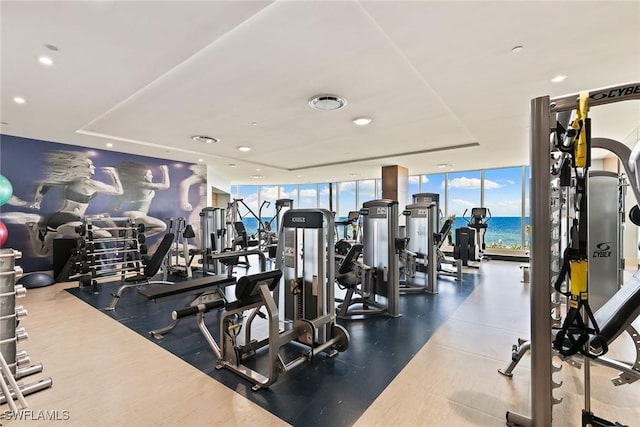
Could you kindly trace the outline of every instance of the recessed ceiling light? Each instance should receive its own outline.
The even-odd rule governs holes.
[[[261,175],[251,175],[251,178],[256,179],[261,179],[264,177]]]
[[[46,44],[43,46],[52,51],[58,51],[59,49],[58,47],[52,44]]]
[[[257,126],[259,124],[256,122],[251,122],[252,127],[253,126]]]
[[[26,102],[26,100],[22,97],[17,96],[13,98],[14,102],[18,104],[25,104]]]
[[[201,158],[198,159],[199,162],[203,162],[203,159]]]
[[[323,111],[328,111],[340,109],[346,105],[347,101],[339,97],[332,95],[320,95],[310,99],[308,102],[311,107]]]
[[[260,171],[262,170],[259,168],[254,169],[259,172]]]
[[[240,151],[245,152],[251,151],[251,147],[245,146],[240,146],[236,148]]]
[[[199,142],[203,142],[209,144],[214,143],[218,143],[220,140],[218,138],[201,135],[195,135],[190,138],[193,140]]]
[[[43,65],[47,66],[51,66],[53,65],[53,61],[50,57],[42,55],[38,57],[38,61]]]
[[[517,53],[521,52],[524,48],[523,46],[519,45],[514,47],[513,46],[512,51],[513,53]]]
[[[442,164],[438,164],[437,167],[442,169],[447,168],[452,168],[453,166],[452,164],[444,163],[440,163]]]
[[[565,75],[558,75],[554,77],[550,80],[554,83],[558,83],[563,81],[568,77]]]
[[[371,123],[372,119],[369,117],[360,117],[353,119],[353,123],[358,126],[365,126]]]
[[[231,163],[227,165],[230,166],[228,167],[234,168],[238,165]]]
[[[355,177],[361,175],[358,173],[349,173],[348,175],[352,177]]]
[[[106,147],[110,148],[113,147],[113,144],[111,143],[108,143],[107,142]]]

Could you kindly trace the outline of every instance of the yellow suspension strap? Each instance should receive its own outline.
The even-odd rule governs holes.
[[[575,167],[588,168],[589,164],[589,152],[588,139],[587,118],[588,110],[589,92],[581,92],[579,96],[579,104],[576,110],[576,116],[571,125],[577,132],[577,140],[574,145],[574,163]]]
[[[563,254],[564,260],[562,269],[554,286],[557,291],[561,292],[561,286],[565,278],[569,280],[569,290],[562,293],[569,298],[569,308],[562,326],[557,333],[553,345],[558,352],[565,356],[570,356],[579,352],[590,357],[597,357],[584,348],[588,340],[601,349],[601,355],[607,352],[606,341],[599,338],[600,332],[588,302],[588,248],[587,231],[588,227],[587,214],[587,176],[590,160],[589,156],[590,148],[589,122],[587,117],[589,92],[582,92],[579,98],[579,104],[576,110],[576,117],[571,126],[576,133],[573,143],[573,165],[576,170],[575,176],[576,188],[576,210],[579,218],[574,220],[570,235],[570,244]],[[581,310],[584,309],[588,319],[586,324]]]

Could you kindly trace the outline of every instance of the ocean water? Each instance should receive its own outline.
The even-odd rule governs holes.
[[[503,246],[508,248],[521,246],[521,236],[522,232],[521,227],[522,222],[521,217],[493,217],[487,223],[488,227],[485,233],[485,244],[488,246],[492,244],[501,247]],[[452,229],[467,226],[467,222],[462,218],[457,217],[454,221]],[[525,233],[525,246],[529,246],[531,237]],[[525,217],[525,225],[530,224],[530,217]]]
[[[485,234],[485,243],[487,246],[492,245],[509,248],[521,245],[521,217],[492,217],[488,222],[488,227]],[[256,218],[250,217],[244,217],[243,222],[248,234],[253,235],[257,234],[258,226],[258,222]],[[458,228],[467,226],[467,222],[462,218],[456,217],[453,224],[452,230]],[[272,231],[277,233],[277,221],[273,221],[272,226]],[[530,236],[525,234],[525,244],[527,247],[530,243]],[[530,224],[530,217],[525,217],[525,224]],[[267,223],[270,218],[264,218],[263,222]],[[452,239],[456,234],[452,231]],[[338,220],[344,220],[347,218],[341,218]]]

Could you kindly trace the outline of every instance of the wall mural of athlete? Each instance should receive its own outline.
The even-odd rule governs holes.
[[[52,214],[41,217],[34,215],[25,215],[24,223],[29,232],[29,238],[33,252],[40,256],[48,256],[52,251],[53,239],[58,238],[77,235],[75,228],[81,224],[90,202],[100,193],[111,195],[121,195],[123,191],[121,183],[114,168],[109,167],[101,168],[110,179],[110,183],[99,181],[93,178],[96,170],[91,159],[84,153],[69,151],[54,151],[47,154],[46,168],[44,179],[38,187],[34,199],[30,206],[33,210],[40,210],[43,199],[48,192],[55,186],[63,186],[64,199],[60,208]],[[112,235],[107,231],[94,226],[94,236],[98,238],[106,238]],[[14,220],[20,216],[14,215]]]
[[[128,217],[136,224],[144,224],[145,228],[144,236],[149,237],[166,231],[167,227],[166,223],[162,220],[149,215],[149,211],[157,190],[166,190],[170,188],[169,169],[167,165],[160,165],[161,178],[161,182],[153,182],[154,177],[151,169],[144,165],[137,163],[126,163],[118,165],[116,169],[121,180],[124,190],[118,210],[123,212],[123,215]]]
[[[199,214],[203,208],[207,206],[207,189],[206,185],[207,179],[206,165],[193,164],[188,168],[194,173],[182,181],[180,185],[180,197],[182,208],[186,211],[191,212],[187,220],[187,224],[191,224],[195,234],[193,240],[195,247],[202,248],[200,218]],[[191,203],[195,198],[190,198],[190,189],[197,185],[197,195],[195,208]]]
[[[191,217],[190,222],[197,229],[199,225],[199,212],[206,204],[206,166],[162,160],[155,158],[101,150],[93,150],[69,145],[0,134],[1,151],[0,171],[12,183],[14,197],[1,207],[0,218],[8,228],[8,238],[3,247],[11,247],[23,252],[21,266],[25,272],[52,270],[53,239],[65,236],[76,238],[75,229],[86,217],[100,215],[106,217],[128,217],[145,224],[148,247],[152,248],[168,227],[163,218]],[[96,231],[99,236],[110,237],[111,233],[105,229]],[[198,190],[200,197],[196,200],[194,191],[197,185],[201,186]],[[171,187],[170,182],[180,183]]]

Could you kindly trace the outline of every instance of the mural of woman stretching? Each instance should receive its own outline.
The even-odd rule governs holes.
[[[207,172],[206,165],[195,164],[188,167],[192,171],[192,175],[184,179],[180,184],[180,199],[182,209],[190,213],[187,224],[191,224],[195,234],[194,242],[196,248],[203,249],[200,230],[200,213],[202,209],[207,206],[207,189],[206,185],[207,179]],[[198,197],[195,208],[190,202],[190,190],[192,186],[197,186]]]
[[[48,154],[44,179],[37,189],[34,200],[30,207],[39,211],[44,196],[55,186],[63,187],[64,196],[62,207],[56,212],[41,219],[39,224],[34,222],[25,222],[29,231],[30,243],[36,255],[41,256],[48,256],[52,251],[53,239],[65,236],[76,236],[76,227],[81,225],[89,204],[98,194],[119,195],[123,194],[122,185],[115,169],[111,167],[102,168],[103,172],[112,180],[110,184],[93,179],[96,169],[88,155],[82,152],[68,151],[55,151]],[[98,238],[112,237],[108,231],[93,227],[94,236]]]
[[[170,185],[168,166],[162,164],[159,168],[162,174],[161,182],[153,182],[153,175],[151,169],[144,165],[137,163],[125,163],[116,167],[123,186],[123,192],[119,209],[136,224],[144,224],[145,228],[144,236],[149,237],[156,234],[164,232],[167,228],[165,222],[149,215],[149,210],[156,191],[169,189]]]

